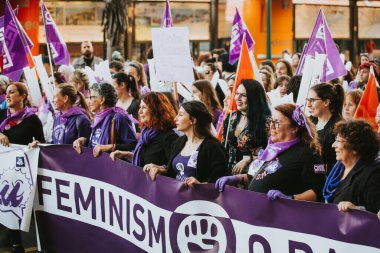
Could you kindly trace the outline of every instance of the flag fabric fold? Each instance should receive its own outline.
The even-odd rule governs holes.
[[[55,64],[62,65],[69,65],[70,63],[70,55],[68,51],[67,47],[63,39],[58,30],[56,25],[44,3],[41,0],[42,9],[42,13],[45,27],[47,44],[48,43],[49,43],[54,61]]]
[[[3,71],[5,75],[14,81],[18,81],[22,73],[23,68],[29,65],[26,48],[28,45],[23,44],[23,39],[18,26],[18,22],[11,8],[10,4],[8,0],[6,0],[5,12],[4,19],[4,27],[0,31],[0,42],[4,46],[2,47],[3,63]]]
[[[236,74],[236,77],[233,89],[231,95],[229,106],[226,112],[224,117],[225,117],[232,111],[236,111],[237,109],[235,97],[236,91],[238,87],[243,79],[254,79],[255,77],[253,68],[245,35],[243,35],[243,39],[241,48],[240,57]],[[223,125],[222,123],[218,130],[217,138],[221,141],[223,129]]]
[[[378,130],[378,127],[375,119],[378,106],[379,106],[379,102],[378,93],[377,89],[375,76],[373,72],[371,71],[369,79],[361,99],[358,105],[357,109],[355,113],[354,118],[359,118],[367,120],[373,125],[374,129]]]
[[[173,22],[172,21],[170,5],[169,0],[166,0],[166,3],[164,12],[161,23],[161,28],[169,28],[173,26]]]
[[[229,62],[231,65],[235,63],[239,58],[242,46],[243,36],[245,35],[248,48],[249,51],[253,50],[253,47],[255,43],[244,21],[240,15],[237,9],[234,18],[231,36],[230,48],[229,57]]]
[[[321,82],[327,82],[333,79],[346,75],[347,72],[341,59],[337,48],[333,39],[324,15],[322,10],[320,10],[316,21],[313,30],[312,34],[301,57],[299,66],[296,71],[296,76],[301,76],[303,72],[305,61],[307,55],[314,57],[318,54],[324,54],[327,56],[324,65],[324,69],[323,74],[321,78]]]

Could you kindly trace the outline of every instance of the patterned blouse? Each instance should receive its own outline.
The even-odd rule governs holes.
[[[231,173],[233,167],[240,161],[243,159],[243,156],[257,157],[258,153],[260,149],[265,148],[267,141],[269,131],[270,123],[270,117],[267,117],[265,126],[266,130],[266,134],[264,143],[258,143],[254,139],[253,132],[248,130],[248,124],[242,131],[237,138],[234,133],[241,116],[241,112],[233,112],[226,117],[223,123],[223,127],[222,144],[225,146],[228,125],[230,116],[231,116],[230,128],[229,129],[227,144],[227,149],[229,154],[228,169]]]

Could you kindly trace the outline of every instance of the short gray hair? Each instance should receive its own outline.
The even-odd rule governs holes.
[[[7,76],[3,75],[0,75],[0,89],[3,89],[5,91],[7,86],[10,84],[10,80]]]
[[[113,107],[116,105],[117,101],[117,94],[115,89],[114,86],[109,83],[105,82],[101,83],[96,83],[92,85],[90,89],[96,92],[100,97],[104,97],[105,99],[105,104],[109,107]]]

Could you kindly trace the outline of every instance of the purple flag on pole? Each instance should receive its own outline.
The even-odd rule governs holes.
[[[255,43],[249,31],[248,30],[244,21],[241,17],[237,9],[234,18],[232,30],[230,47],[229,60],[229,64],[234,64],[239,58],[239,57],[241,50],[242,43],[244,32],[246,35],[246,40],[248,48],[249,51],[253,50],[253,47]]]
[[[17,22],[8,0],[6,2],[4,21],[4,27],[0,29],[0,41],[3,45],[3,67],[4,75],[8,76],[12,81],[18,81],[21,75],[23,68],[29,65],[27,57],[27,53],[25,51],[25,47],[16,22]]]
[[[55,64],[65,65],[69,65],[70,63],[70,56],[67,47],[58,30],[55,23],[46,7],[43,2],[44,1],[41,1],[44,18],[46,35],[47,42],[49,43],[51,49]]]
[[[166,0],[166,4],[163,17],[162,16],[161,28],[169,28],[173,26],[172,20],[170,7],[169,0]]]
[[[301,58],[300,63],[295,74],[300,76],[302,75],[306,57],[306,55],[310,55],[315,58],[315,54],[323,54],[327,55],[326,60],[324,64],[324,69],[323,74],[321,80],[323,82],[327,82],[333,79],[346,75],[346,70],[342,61],[341,61],[339,53],[336,47],[324,15],[322,10],[320,10],[313,30],[312,34]]]

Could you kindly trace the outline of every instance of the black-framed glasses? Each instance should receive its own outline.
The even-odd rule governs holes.
[[[305,98],[306,102],[313,103],[318,100],[323,100],[319,98],[306,98],[306,100]]]
[[[276,129],[280,127],[282,125],[290,125],[290,123],[284,123],[280,121],[274,120],[270,120],[270,124],[275,126]]]

